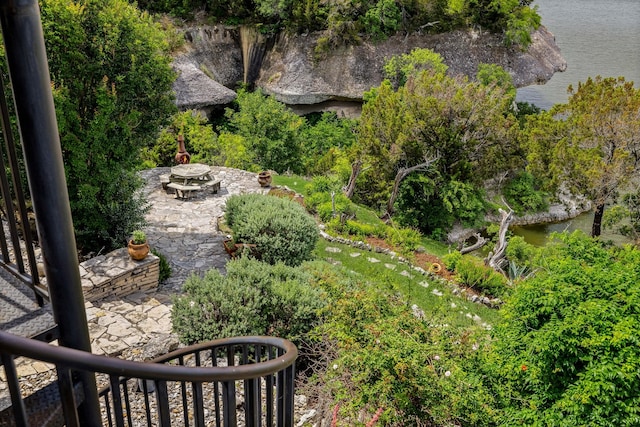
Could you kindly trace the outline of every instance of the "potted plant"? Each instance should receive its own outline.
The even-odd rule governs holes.
[[[134,230],[128,244],[128,252],[130,256],[133,260],[142,260],[148,255],[149,251],[149,246],[147,242],[147,238],[145,233],[141,230]]]
[[[272,179],[270,171],[263,171],[258,174],[258,181],[261,186],[264,187],[270,186]]]

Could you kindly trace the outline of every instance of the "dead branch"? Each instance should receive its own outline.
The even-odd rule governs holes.
[[[513,210],[509,209],[508,212],[502,209],[498,209],[502,217],[499,231],[498,240],[494,249],[487,257],[485,260],[485,264],[504,275],[504,271],[503,267],[506,262],[506,257],[507,241],[506,236],[509,226],[513,219]]]
[[[472,245],[466,247],[464,246],[458,251],[462,254],[466,254],[474,251],[484,246],[488,241],[489,240],[485,238],[480,235],[480,233],[475,233],[472,237],[476,237],[476,242]]]

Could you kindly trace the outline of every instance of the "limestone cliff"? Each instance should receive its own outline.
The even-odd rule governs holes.
[[[332,100],[342,101],[347,100],[360,101],[365,91],[380,84],[383,77],[382,66],[391,56],[409,52],[416,47],[429,48],[441,54],[451,73],[461,73],[474,76],[479,63],[497,63],[510,72],[517,87],[543,83],[549,80],[553,74],[566,68],[566,62],[562,56],[553,36],[546,28],[541,27],[532,34],[533,43],[525,53],[514,47],[506,48],[500,35],[470,30],[433,35],[397,35],[379,43],[368,42],[331,51],[322,59],[314,59],[314,49],[320,33],[305,35],[282,34],[266,46],[261,66],[257,72],[256,85],[286,104],[316,104]],[[226,87],[233,87],[243,79],[243,57],[240,33],[237,28],[217,26],[186,29],[187,49],[176,62],[176,67],[180,74],[183,68],[195,68]],[[187,90],[184,86],[177,91],[178,98]],[[195,92],[210,91],[204,88],[188,89]],[[182,108],[188,108],[189,102],[184,102]],[[197,104],[202,105],[201,98]]]

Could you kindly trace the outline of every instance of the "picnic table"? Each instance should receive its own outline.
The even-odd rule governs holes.
[[[213,193],[217,193],[220,188],[221,181],[213,178],[211,169],[208,165],[196,163],[191,163],[187,164],[182,164],[172,167],[170,175],[161,176],[161,181],[163,188],[175,190],[177,198],[186,199],[191,197],[194,192],[209,188]]]

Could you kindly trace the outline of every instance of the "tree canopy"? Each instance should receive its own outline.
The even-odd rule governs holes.
[[[527,148],[528,167],[536,176],[545,177],[549,188],[554,190],[563,184],[574,193],[586,195],[595,205],[596,213],[592,229],[592,236],[600,235],[602,217],[606,204],[613,202],[618,194],[640,170],[640,91],[622,77],[616,78],[603,78],[599,76],[578,85],[577,91],[569,87],[569,103],[556,105],[549,111],[530,118],[525,129],[525,144]]]
[[[184,17],[190,17],[200,10],[211,16],[232,23],[259,24],[263,31],[273,31],[282,28],[300,32],[326,30],[327,34],[322,42],[326,48],[345,43],[358,43],[363,35],[374,38],[384,38],[398,31],[412,32],[419,31],[445,32],[453,29],[477,25],[489,30],[505,33],[507,43],[516,43],[526,47],[530,42],[530,32],[541,24],[535,8],[530,8],[531,0],[378,0],[366,2],[351,0],[341,1],[297,0],[139,0],[140,7],[155,12],[168,12]]]
[[[137,192],[140,185],[133,171],[138,162],[140,148],[153,142],[160,128],[175,109],[172,101],[171,88],[174,76],[169,64],[168,45],[163,31],[149,17],[124,0],[42,0],[41,5],[43,26],[55,99],[72,212],[79,247],[84,251],[111,249],[124,244],[130,232],[144,221],[144,201]]]
[[[449,215],[473,222],[484,209],[477,190],[483,180],[511,167],[517,127],[513,116],[509,113],[510,101],[502,88],[494,84],[485,85],[480,82],[472,82],[463,76],[449,77],[444,72],[445,68],[431,65],[430,69],[412,74],[406,79],[406,84],[395,91],[388,80],[371,91],[363,108],[358,139],[361,157],[374,173],[363,173],[364,184],[356,193],[372,204],[380,204],[381,198],[389,197],[390,184],[405,172],[429,163],[420,174],[408,180],[406,185],[400,189],[399,201],[404,219],[411,220],[410,224],[430,233],[436,228],[451,225],[430,223],[426,215],[431,216],[440,208]],[[393,211],[393,193],[387,204],[387,211]],[[415,204],[428,203],[430,209]],[[403,192],[411,192],[412,196],[404,197]]]

